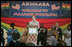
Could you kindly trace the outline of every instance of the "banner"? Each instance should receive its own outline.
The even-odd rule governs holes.
[[[5,12],[5,13],[8,13],[8,15],[4,15],[4,12],[2,12],[3,15],[2,15],[2,17],[12,17],[12,18],[31,18],[34,15],[36,16],[36,18],[70,18],[72,16],[70,15],[71,11],[70,11],[70,6],[71,4],[70,3],[65,3],[65,2],[62,3],[62,2],[58,2],[58,1],[11,1],[11,2],[9,2],[9,5],[10,5],[9,11],[8,11],[4,9],[4,11],[7,11],[7,12]],[[64,12],[64,11],[66,11]],[[67,13],[67,12],[69,12]],[[8,15],[10,15],[8,16]],[[66,8],[67,8],[67,9]],[[3,10],[2,10],[3,11]],[[66,12],[67,11],[67,12]],[[9,13],[8,12],[9,12]],[[66,14],[65,13],[66,13]],[[69,13],[69,14],[68,14]],[[64,15],[65,14],[65,15]]]

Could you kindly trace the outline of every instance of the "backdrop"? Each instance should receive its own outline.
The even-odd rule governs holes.
[[[9,1],[11,2],[6,1],[2,1],[1,4],[1,27],[2,27],[7,30],[11,27],[10,26],[11,23],[15,23],[16,27],[21,34],[22,34],[23,30],[26,26],[26,23],[31,21],[32,19],[31,20],[32,15],[36,15],[36,20],[39,21],[40,26],[42,22],[43,24],[44,22],[44,27],[48,29],[50,29],[53,24],[54,26],[56,22],[59,22],[60,27],[63,29],[65,29],[68,24],[71,23],[71,10],[70,12],[71,8],[71,2],[69,1],[70,2],[66,1],[61,2],[63,1],[59,2],[60,1]]]

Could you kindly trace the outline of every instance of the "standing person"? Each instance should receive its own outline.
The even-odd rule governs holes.
[[[4,36],[5,42],[4,46],[7,46],[7,41],[8,35],[7,34],[7,30],[4,29]]]
[[[55,26],[53,24],[50,31],[48,34],[51,38],[52,35],[55,35],[56,39],[58,39],[58,34],[56,30],[55,31]]]
[[[41,34],[44,35],[41,33],[43,29],[43,24],[41,24],[40,28],[38,30],[38,36],[37,40],[37,44],[38,46],[40,41],[41,43],[41,36],[42,38]]]
[[[38,45],[40,41],[42,45],[46,45],[46,41],[47,35],[47,30],[48,29],[44,28],[44,24],[41,24],[40,28],[38,30]]]
[[[57,41],[58,39],[58,34],[56,30],[54,28],[52,31],[52,35],[50,36],[54,35]]]
[[[32,21],[29,22],[29,25],[36,26],[37,26],[39,30],[39,23],[36,19],[34,14],[32,17]]]
[[[29,26],[27,27],[31,28],[31,27],[35,28],[35,30],[39,29],[39,22],[35,19],[35,15],[32,16],[32,21],[29,22]],[[33,42],[31,41],[36,42],[35,43],[36,46],[37,44],[37,38],[38,32],[37,30],[35,34],[34,34],[30,34],[29,32],[29,34],[30,36],[29,37],[28,35],[28,42]],[[35,35],[35,37],[32,41],[31,40],[29,40],[30,39],[33,39],[30,37],[31,36],[32,35],[34,36]]]
[[[1,45],[4,46],[5,40],[3,36],[4,35],[4,31],[1,27]]]
[[[71,25],[70,23],[67,27],[67,28],[64,33],[65,37],[65,41],[67,46],[71,46]]]
[[[56,23],[56,27],[55,28],[58,34],[58,42],[60,38],[61,40],[62,38],[62,30],[59,26],[59,23]]]
[[[52,25],[51,29],[48,33],[48,36],[51,36],[52,35],[52,31],[56,28],[54,27],[56,26]]]
[[[28,22],[26,27],[23,31],[21,38],[21,42],[23,42],[23,43],[27,42],[28,32],[28,27],[29,23]]]
[[[8,44],[13,40],[12,35],[15,31],[15,33],[19,31],[15,28],[15,24],[13,23],[11,23],[10,26],[12,28],[8,29],[7,35],[8,33]]]
[[[52,26],[51,31],[47,34],[49,34],[49,36],[47,40],[49,44],[49,45],[54,46],[56,46],[58,42],[58,40],[57,42],[58,36],[57,31],[56,31],[54,26]]]
[[[46,45],[47,35],[47,29],[45,27],[43,30],[43,34],[44,36],[42,40],[43,40],[43,45]]]

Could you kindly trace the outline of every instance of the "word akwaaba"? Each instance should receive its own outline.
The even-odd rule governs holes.
[[[48,2],[47,3],[43,2],[44,3],[32,2],[24,2],[23,1],[22,6],[50,6]]]

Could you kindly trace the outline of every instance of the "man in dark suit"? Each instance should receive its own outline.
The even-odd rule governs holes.
[[[42,34],[43,32],[42,37],[42,44],[45,45],[46,45],[47,35],[47,29],[45,28],[43,28]]]
[[[61,40],[62,38],[62,30],[59,26],[59,23],[56,23],[56,27],[55,28],[58,34],[58,42],[60,38]]]
[[[38,39],[37,43],[38,45],[40,41],[42,45],[45,45],[46,43],[47,31],[47,30],[48,29],[44,28],[44,24],[41,24],[40,28],[38,30]]]

